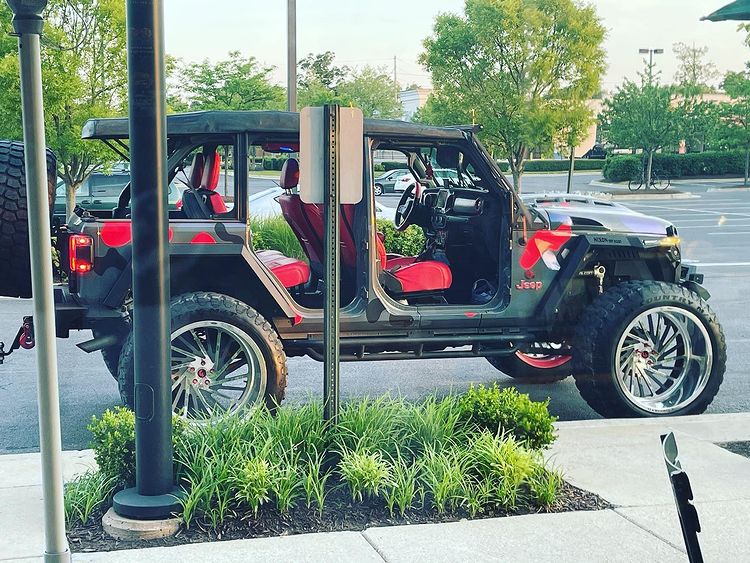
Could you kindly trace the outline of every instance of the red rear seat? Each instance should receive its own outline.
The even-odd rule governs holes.
[[[305,284],[308,280],[310,275],[310,269],[307,263],[303,261],[284,256],[281,252],[273,250],[261,250],[254,253],[279,280],[286,288],[290,288]]]

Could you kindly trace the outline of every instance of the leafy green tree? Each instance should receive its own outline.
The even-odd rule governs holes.
[[[463,15],[441,14],[436,18],[433,33],[424,42],[425,50],[420,60],[431,73],[435,90],[431,100],[417,118],[438,124],[479,122],[483,125],[482,137],[488,148],[508,159],[516,188],[520,189],[524,164],[530,149],[550,145],[563,127],[581,115],[577,110],[581,102],[597,92],[605,65],[605,56],[602,46],[605,31],[593,7],[568,0],[466,0]]]
[[[645,173],[646,186],[650,184],[653,158],[654,153],[666,146],[674,146],[679,139],[681,114],[675,103],[676,93],[673,87],[660,85],[652,67],[647,64],[645,70],[640,76],[640,83],[628,79],[616,90],[615,94],[604,102],[604,109],[600,117],[602,124],[603,134],[608,141],[622,147],[642,149],[645,166]]]
[[[85,142],[80,138],[82,125],[91,117],[104,117],[122,114],[125,110],[127,84],[125,14],[124,4],[117,0],[51,0],[46,17],[42,58],[47,142],[57,155],[59,172],[66,185],[67,211],[71,213],[75,203],[75,192],[92,172],[105,166],[117,157],[100,143]],[[0,137],[21,139],[20,84],[18,77],[18,57],[15,42],[7,39],[11,18],[7,6],[3,2],[0,6],[0,21],[3,28],[0,43],[0,110],[4,118],[0,121]]]
[[[301,107],[328,104],[352,105],[361,108],[366,118],[394,118],[401,116],[402,110],[398,95],[400,89],[384,69],[366,66],[359,70],[353,70],[345,66],[334,66],[334,54],[328,51],[321,54],[309,54],[299,64],[301,71],[298,81],[298,96]]]
[[[254,57],[244,57],[237,51],[231,51],[227,59],[213,63],[207,60],[197,63],[182,64],[178,61],[171,61],[170,75],[174,86],[169,96],[170,106],[178,110],[242,110],[281,109],[285,107],[285,98],[284,89],[277,85],[271,84],[270,77],[273,67],[261,67]],[[179,94],[175,94],[175,86],[179,89]]]
[[[731,72],[727,74],[723,82],[724,91],[732,98],[730,102],[723,103],[721,107],[723,120],[722,135],[724,141],[728,146],[741,148],[745,150],[745,162],[744,185],[748,186],[748,178],[750,171],[750,72]]]
[[[711,84],[718,76],[718,70],[714,64],[706,59],[708,52],[708,47],[704,46],[698,47],[679,42],[673,45],[673,51],[677,60],[679,65],[674,77],[675,81],[683,90],[688,89],[688,94],[695,93],[704,93],[712,90]]]

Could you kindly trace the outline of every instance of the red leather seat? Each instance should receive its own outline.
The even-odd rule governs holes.
[[[451,286],[452,276],[450,269],[446,264],[436,261],[416,261],[416,257],[387,256],[384,245],[380,239],[376,237],[378,252],[381,264],[398,282],[398,292],[407,293],[444,290]],[[323,254],[324,210],[322,205],[303,203],[299,195],[287,192],[278,198],[282,213],[300,242],[316,275],[322,275]],[[344,204],[342,208],[340,229],[341,247],[341,262],[344,267],[351,269],[356,267],[357,252],[353,231],[354,205]],[[299,184],[299,166],[296,159],[288,159],[283,165],[280,178],[280,187],[286,190],[291,190]]]
[[[262,250],[256,252],[256,255],[263,263],[279,280],[285,288],[290,288],[305,284],[309,280],[310,270],[308,264],[303,261],[288,257],[278,251],[272,250]]]
[[[400,293],[408,293],[434,291],[441,291],[449,288],[452,282],[452,273],[449,267],[442,262],[433,260],[418,261],[411,257],[400,257],[388,260],[385,247],[380,238],[376,237],[377,249],[381,264],[385,264],[384,270],[390,274],[400,283]]]
[[[201,179],[200,189],[208,191],[207,195],[209,204],[214,214],[219,214],[226,213],[228,209],[222,195],[215,191],[219,182],[221,167],[221,157],[217,150],[212,153],[204,156],[204,160],[203,171]]]

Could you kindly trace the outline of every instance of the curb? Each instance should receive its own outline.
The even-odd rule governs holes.
[[[605,193],[614,199],[689,199],[702,198],[699,195],[683,192],[668,194],[666,193],[645,191],[641,192],[624,192],[624,188],[616,184],[594,180],[588,185],[614,190],[615,193]],[[622,190],[624,193],[616,193]]]
[[[729,191],[734,192],[738,191],[743,192],[750,191],[750,187],[737,186],[739,187],[712,188],[709,188],[705,191],[710,192],[722,192]]]

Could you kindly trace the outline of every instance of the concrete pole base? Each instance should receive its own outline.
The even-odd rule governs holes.
[[[155,520],[137,520],[124,517],[117,514],[112,507],[105,514],[102,519],[103,529],[108,535],[117,540],[128,541],[150,540],[168,537],[175,535],[178,531],[183,520],[178,517]]]

